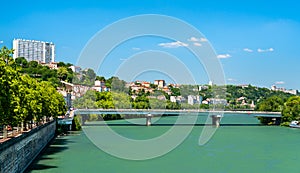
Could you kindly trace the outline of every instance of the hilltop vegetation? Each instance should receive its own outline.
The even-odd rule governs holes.
[[[84,70],[79,73],[74,73],[70,67],[74,65],[70,63],[58,62],[57,65],[58,69],[51,69],[47,66],[39,64],[38,62],[34,61],[27,62],[27,60],[23,57],[19,57],[15,59],[15,64],[17,67],[21,67],[20,72],[24,74],[28,74],[30,77],[34,78],[38,81],[46,81],[51,82],[53,86],[57,87],[61,85],[60,81],[65,81],[71,83],[80,84],[90,86],[94,85],[94,81],[96,77],[95,73],[92,69],[88,69]]]

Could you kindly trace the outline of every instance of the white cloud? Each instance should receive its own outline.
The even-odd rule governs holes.
[[[231,78],[226,79],[231,82],[236,82],[238,80]]]
[[[202,46],[202,44],[197,42],[193,43],[194,46],[198,46],[198,47]]]
[[[209,41],[205,38],[200,38],[192,37],[188,39],[188,41],[193,42],[204,42]]]
[[[197,42],[201,40],[195,37],[192,37],[188,39],[188,41],[195,42]]]
[[[135,47],[133,47],[132,50],[137,51],[141,50],[141,48]]]
[[[160,46],[166,48],[174,48],[183,47],[187,47],[188,45],[188,44],[178,41],[174,42],[164,43],[157,44]]]
[[[216,58],[223,59],[224,59],[232,57],[230,54],[221,54],[216,56],[218,57]]]
[[[200,42],[206,42],[209,41],[205,38],[200,38]]]
[[[246,52],[253,52],[253,50],[248,48],[247,48],[242,49]]]
[[[1,44],[5,41],[0,40],[0,44]]]
[[[120,61],[125,61],[129,58],[120,58]]]
[[[280,85],[285,84],[285,82],[283,81],[278,81],[276,82],[275,83],[275,84]]]
[[[257,49],[257,50],[259,53],[266,52],[273,52],[275,50],[273,48],[265,49],[259,49],[261,48]]]

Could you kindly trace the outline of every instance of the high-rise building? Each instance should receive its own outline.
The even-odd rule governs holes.
[[[47,64],[53,62],[55,62],[55,45],[51,42],[46,42],[33,40],[15,39],[14,38],[13,43],[14,54],[13,57],[14,59],[19,57],[23,57],[28,61],[37,61],[41,63],[45,63]]]

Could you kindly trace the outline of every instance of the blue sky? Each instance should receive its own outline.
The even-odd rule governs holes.
[[[48,1],[28,1],[11,2],[7,1],[1,2],[0,21],[0,46],[12,47],[12,39],[17,38],[40,40],[54,42],[56,46],[56,61],[62,61],[76,63],[81,51],[85,45],[95,34],[106,26],[118,20],[135,15],[146,14],[161,14],[176,17],[196,27],[210,42],[218,54],[223,67],[227,83],[238,84],[251,84],[259,86],[268,87],[275,84],[279,87],[284,87],[288,89],[300,89],[300,82],[299,78],[300,70],[300,15],[299,11],[300,5],[297,1],[260,1],[256,0],[248,1],[205,1],[197,0],[193,1],[187,0],[182,1],[162,0],[102,1],[98,0],[90,1],[60,1],[56,0]],[[131,55],[139,51],[152,50],[160,50],[184,56],[187,64],[193,64],[184,52],[183,47],[173,48],[167,48],[158,45],[169,40],[147,38],[129,41],[120,46],[110,57],[106,62],[105,68],[97,70],[98,75],[109,77],[114,74],[114,67],[119,65]],[[207,83],[208,77],[204,75],[198,83]],[[152,78],[162,78],[157,74],[153,74]],[[191,67],[193,73],[199,67]],[[145,76],[146,80],[151,78]],[[202,75],[204,71],[200,69]]]

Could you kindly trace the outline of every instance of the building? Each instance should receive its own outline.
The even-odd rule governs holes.
[[[172,102],[176,102],[176,96],[170,96],[170,101]]]
[[[291,94],[296,95],[298,94],[298,90],[288,89],[290,90],[288,90],[284,88],[278,88],[274,85],[272,85],[271,88],[271,90],[276,91],[280,91]]]
[[[200,104],[202,102],[202,98],[199,97],[201,96],[188,95],[188,104],[192,105],[196,104]]]
[[[110,88],[106,87],[105,82],[103,81],[95,80],[93,88],[95,91],[102,92],[110,91]]]
[[[41,65],[49,67],[51,69],[58,69],[58,63],[56,62],[52,62],[50,63],[46,64],[48,63],[40,63]]]
[[[13,56],[14,60],[15,59],[19,57],[24,57],[28,62],[31,61],[36,61],[40,63],[44,63],[48,64],[52,62],[55,62],[55,45],[51,42],[46,42],[33,40],[15,39],[13,41],[13,49],[15,50]]]
[[[70,66],[69,68],[75,73],[80,73],[82,69],[80,68],[82,67],[76,66]]]
[[[224,99],[210,98],[206,100],[210,101],[209,102],[209,104],[222,105],[227,105],[227,101],[228,100]]]
[[[180,96],[170,96],[170,101],[176,103],[174,102],[181,103],[186,101],[186,99],[184,97]]]
[[[154,84],[158,86],[159,89],[162,89],[166,84],[165,85],[165,80],[156,80],[155,79]]]

